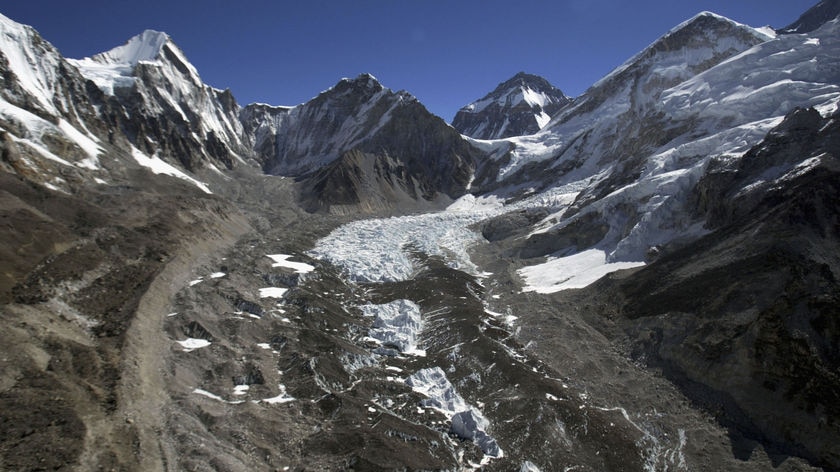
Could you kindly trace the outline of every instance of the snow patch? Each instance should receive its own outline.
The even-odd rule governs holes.
[[[514,315],[510,314],[506,314],[495,312],[490,310],[485,306],[484,312],[500,321],[511,328],[518,317]],[[495,299],[498,296],[494,296]]]
[[[260,400],[261,402],[271,404],[281,404],[290,402],[295,400],[295,398],[287,394],[285,385],[279,384],[280,394],[274,397]]]
[[[184,352],[191,352],[191,351],[209,346],[211,343],[209,340],[193,338],[186,338],[188,339],[176,341],[182,346]]]
[[[259,288],[260,298],[282,298],[289,289],[285,288],[275,287],[268,287],[264,288]]]
[[[241,400],[233,401],[228,401],[218,395],[212,393],[203,389],[195,388],[193,391],[193,393],[204,396],[211,399],[225,403],[230,404],[240,404],[245,402]]]
[[[305,274],[314,271],[315,267],[306,263],[289,261],[292,255],[280,254],[276,254],[272,255],[266,255],[274,261],[271,267],[282,267],[289,268],[300,274]]]
[[[527,461],[523,462],[519,470],[519,472],[541,472],[541,469],[531,462],[530,461]],[[565,469],[568,470],[570,469]]]
[[[553,293],[563,290],[581,288],[588,286],[607,274],[618,270],[642,266],[645,262],[619,262],[607,263],[605,251],[596,249],[590,249],[570,256],[552,259],[544,263],[522,268],[516,272],[525,280],[526,285],[523,289],[523,292],[533,291],[539,293]]]
[[[132,146],[132,156],[139,165],[149,168],[154,174],[163,174],[172,176],[186,181],[194,185],[203,191],[208,194],[212,193],[206,184],[191,177],[156,156],[152,157],[147,156],[137,149]]]

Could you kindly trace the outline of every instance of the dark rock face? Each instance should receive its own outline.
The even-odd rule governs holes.
[[[824,24],[836,18],[840,15],[840,1],[836,0],[823,0],[807,11],[795,22],[776,31],[781,34],[802,34],[811,32],[817,29]]]
[[[714,169],[698,184],[698,204],[715,231],[697,242],[663,258],[618,285],[624,300],[621,310],[637,356],[658,367],[693,399],[711,409],[745,448],[734,453],[748,457],[750,441],[756,441],[779,454],[806,457],[814,463],[833,469],[840,467],[840,449],[834,440],[840,433],[838,402],[840,398],[840,354],[837,350],[840,328],[836,322],[840,290],[840,259],[835,251],[840,243],[840,216],[836,203],[840,198],[840,162],[835,155],[840,136],[836,118],[823,119],[813,110],[796,110],[733,168]],[[814,156],[809,165],[793,167],[805,156]],[[755,183],[759,178],[770,181],[763,186]]]
[[[490,242],[498,241],[509,238],[513,236],[548,216],[548,211],[544,209],[528,209],[509,213],[493,218],[487,220],[481,223],[481,232],[483,237]]]
[[[278,153],[278,141],[281,137],[278,130],[283,126],[290,114],[291,108],[264,104],[250,104],[241,109],[239,116],[249,147],[254,151],[255,157],[259,163],[261,168],[266,169],[273,161]]]
[[[247,107],[243,113],[247,128],[255,137],[254,145],[267,173],[300,177],[304,206],[314,211],[322,209],[337,212],[361,210],[365,212],[386,211],[444,198],[457,198],[465,193],[477,161],[482,155],[442,120],[428,112],[415,98],[404,92],[393,92],[379,84],[372,76],[364,74],[356,78],[343,80],[311,101],[290,110],[269,108],[257,105]]]
[[[521,72],[512,78],[498,85],[496,89],[478,101],[464,107],[455,115],[451,125],[462,134],[478,139],[495,139],[534,134],[556,113],[572,100],[542,77]]]

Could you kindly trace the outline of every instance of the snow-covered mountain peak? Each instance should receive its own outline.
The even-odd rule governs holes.
[[[542,77],[519,71],[513,78],[499,84],[493,91],[482,98],[461,108],[453,121],[453,126],[463,134],[478,139],[496,139],[521,135],[533,134],[543,127],[550,119],[552,114],[571,101],[568,97]]]
[[[721,56],[728,56],[747,49],[754,45],[774,38],[766,29],[757,29],[711,12],[701,12],[673,28],[639,53],[629,59],[606,76],[594,84],[592,88],[597,88],[619,77],[628,69],[654,63],[661,69],[660,64],[669,63],[698,72],[697,68],[706,68],[717,62]],[[673,68],[674,73],[679,72]]]
[[[386,89],[373,75],[367,73],[363,73],[353,78],[342,78],[336,85],[325,91],[320,95],[336,93],[342,94],[347,93],[355,94],[360,93],[366,96],[370,94],[374,94],[382,91]]]
[[[523,72],[519,72],[512,78],[498,85],[495,90],[483,98],[464,107],[463,109],[476,113],[481,111],[488,106],[494,103],[509,107],[523,104],[531,107],[536,106],[543,107],[547,104],[558,101],[556,96],[562,93],[543,78]]]
[[[129,39],[125,44],[102,53],[79,60],[70,60],[85,78],[93,82],[107,95],[115,98],[142,130],[133,135],[142,138],[132,144],[138,149],[149,154],[159,153],[161,158],[181,165],[188,170],[202,167],[206,158],[229,169],[235,161],[242,161],[251,153],[242,143],[243,134],[242,125],[238,118],[240,109],[231,93],[213,88],[203,83],[196,69],[168,34],[152,30],[147,30]],[[159,123],[177,123],[176,127],[163,126]]]
[[[354,78],[349,78],[345,77],[340,80],[340,83],[347,83],[354,84],[363,85],[371,87],[382,86],[376,77],[369,73],[361,73]]]
[[[165,33],[152,30],[145,30],[144,32],[131,38],[124,44],[114,48],[109,51],[98,54],[92,57],[94,61],[104,64],[118,64],[135,65],[142,61],[154,61],[160,58],[164,47],[167,43],[171,42],[171,38]]]
[[[756,28],[740,23],[729,18],[710,11],[703,11],[672,29],[666,36],[673,34],[686,29],[703,30],[715,24],[724,25],[737,30],[741,30],[762,40],[767,40],[771,39],[775,36],[774,32],[766,30],[765,28]]]
[[[134,83],[135,69],[141,65],[148,65],[168,70],[162,73],[177,82],[181,82],[188,87],[200,87],[204,85],[200,78],[196,68],[189,62],[185,55],[168,34],[152,30],[148,30],[131,38],[124,44],[102,53],[78,60],[71,60],[80,70],[84,76],[95,83],[108,95],[112,95],[115,88],[131,87]]]
[[[354,78],[344,78],[308,102],[288,109],[250,105],[243,111],[243,117],[255,138],[255,147],[265,160],[275,162],[268,166],[270,172],[285,175],[295,175],[304,174],[338,158],[342,152],[352,148],[374,135],[392,119],[393,112],[417,101],[412,95],[404,91],[395,92],[384,86],[371,74],[363,73]]]

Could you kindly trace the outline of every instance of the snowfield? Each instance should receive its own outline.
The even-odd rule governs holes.
[[[545,263],[527,267],[518,271],[525,281],[526,285],[523,291],[534,291],[538,293],[552,293],[563,290],[581,288],[585,287],[596,281],[605,275],[618,270],[642,266],[644,262],[627,262],[607,263],[606,252],[596,249],[591,249],[570,256],[552,259]]]

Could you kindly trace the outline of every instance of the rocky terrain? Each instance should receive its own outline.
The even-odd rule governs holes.
[[[474,104],[450,127],[406,91],[393,92],[368,74],[342,80],[307,103],[292,107],[237,103],[232,92],[208,87],[170,36],[149,30],[91,59],[66,59],[33,29],[0,16],[0,317],[0,470],[27,470],[492,470],[505,471],[840,470],[838,349],[840,129],[840,25],[838,1],[822,1],[785,29],[753,28],[707,12],[687,19],[573,100],[540,78],[520,73]]]

